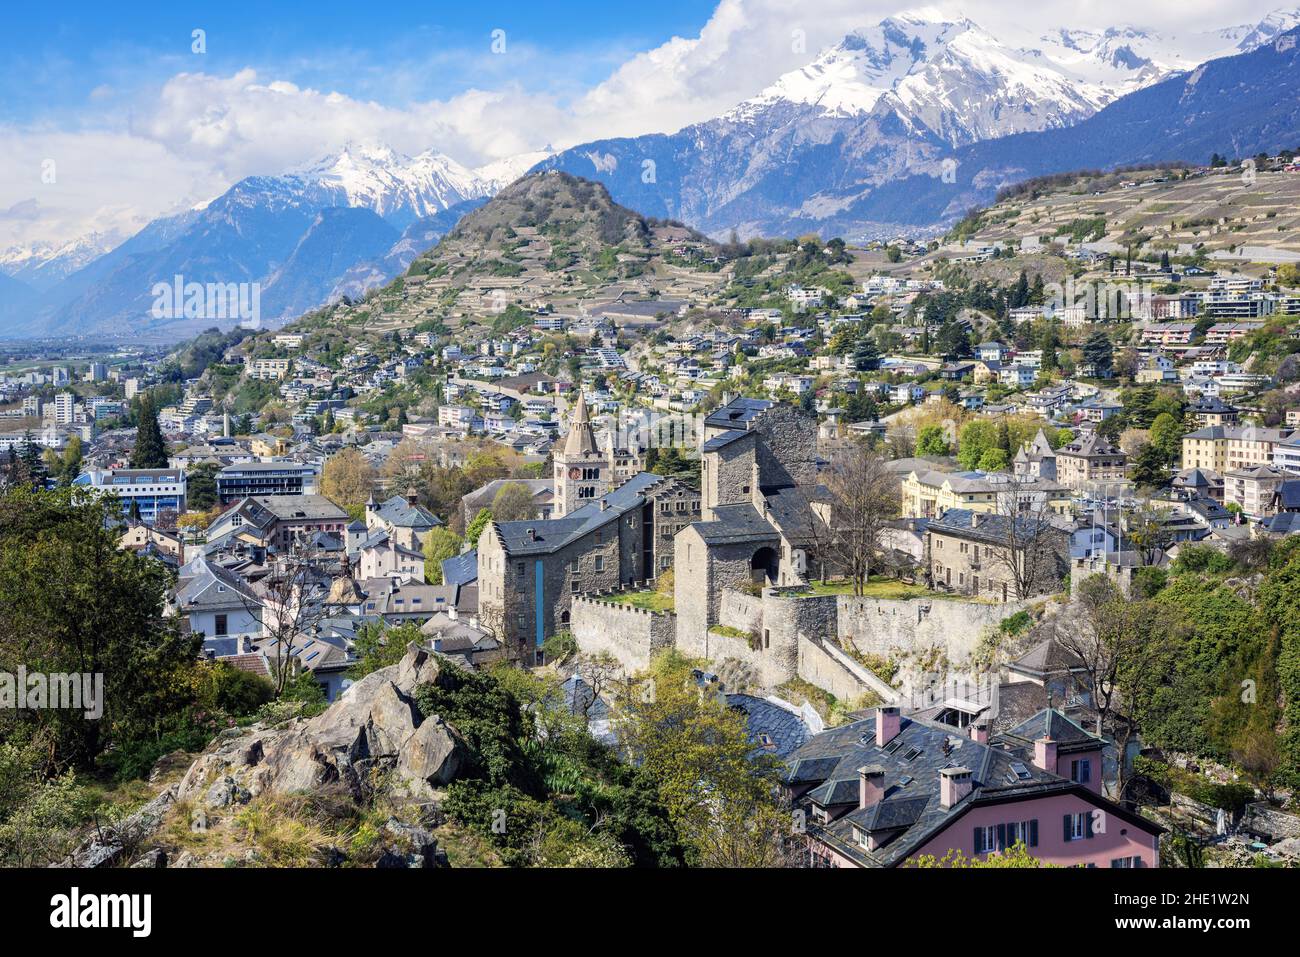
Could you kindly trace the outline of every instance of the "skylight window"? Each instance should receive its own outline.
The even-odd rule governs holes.
[[[1027,766],[1021,762],[1015,762],[1011,764],[1011,769],[1015,775],[1020,780],[1030,780],[1031,774]]]

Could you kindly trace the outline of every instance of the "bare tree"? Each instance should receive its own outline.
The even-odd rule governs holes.
[[[1183,624],[1176,610],[1150,600],[1131,602],[1108,576],[1098,574],[1083,581],[1069,610],[1074,613],[1058,616],[1054,638],[1060,647],[1080,659],[1092,689],[1093,706],[1097,714],[1095,733],[1100,737],[1110,730],[1119,754],[1119,794],[1127,781],[1125,754],[1143,713],[1165,669],[1166,659]]]
[[[832,498],[832,532],[828,550],[853,582],[855,595],[862,595],[880,547],[885,523],[897,516],[900,508],[900,490],[898,482],[886,466],[884,459],[860,445],[841,454],[824,475],[825,484]]]
[[[1145,504],[1128,515],[1126,522],[1126,530],[1128,537],[1137,549],[1142,566],[1156,565],[1162,555],[1172,543],[1173,536],[1168,527],[1166,520],[1169,514],[1169,509],[1156,507],[1148,500]]]
[[[262,645],[273,652],[271,659],[272,678],[277,697],[281,696],[293,675],[295,658],[310,641],[312,632],[330,614],[326,604],[320,561],[322,557],[302,541],[295,541],[289,547],[270,559],[270,572],[255,585],[250,594],[240,593],[247,611],[262,618]]]
[[[997,518],[991,520],[997,544],[989,550],[988,557],[990,565],[1002,568],[1013,585],[1017,600],[1024,600],[1038,594],[1046,587],[1054,587],[1060,579],[1064,563],[1065,533],[1051,522],[1050,492],[1041,481],[1014,476],[997,486]]]

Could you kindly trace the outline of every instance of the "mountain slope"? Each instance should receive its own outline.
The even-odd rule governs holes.
[[[783,234],[809,229],[859,238],[892,235],[900,225],[917,221],[904,209],[889,217],[870,215],[864,198],[919,171],[939,171],[941,162],[972,146],[1016,135],[1072,127],[1107,106],[1200,63],[1213,49],[1229,53],[1270,42],[1279,25],[1300,21],[1294,12],[1277,14],[1257,26],[1177,39],[1122,27],[1098,33],[1062,30],[1029,50],[1002,43],[968,20],[947,21],[924,14],[904,14],[853,34],[723,116],[670,134],[595,141],[566,150],[541,165],[605,181],[616,199],[650,214],[678,217],[717,237],[727,232]]]
[[[370,209],[341,206],[322,210],[300,239],[285,263],[274,272],[263,286],[261,301],[263,320],[274,324],[280,319],[291,318],[320,304],[320,290],[333,289],[360,257],[374,258],[383,255],[399,237],[399,231]]]
[[[401,273],[418,253],[434,243],[468,210],[498,189],[504,179],[548,154],[534,153],[471,170],[432,150],[408,159],[383,146],[349,144],[338,153],[279,176],[248,177],[217,198],[183,214],[154,221],[134,237],[59,281],[38,289],[38,297],[0,289],[0,301],[9,334],[168,334],[167,325],[150,316],[153,284],[181,276],[186,283],[261,283],[263,321],[273,323],[299,314],[342,294],[360,293]]]
[[[1204,163],[1214,151],[1241,157],[1300,146],[1300,28],[1285,34],[1297,42],[1264,45],[1248,53],[1216,60],[1123,98],[1072,128],[1014,136],[972,145],[955,152],[955,182],[944,183],[937,163],[865,195],[842,213],[844,223],[868,219],[884,219],[911,225],[927,225],[954,219],[971,206],[990,200],[1000,186],[1052,172],[1179,160]]]

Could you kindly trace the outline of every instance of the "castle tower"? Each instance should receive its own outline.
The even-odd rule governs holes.
[[[562,451],[554,453],[554,517],[561,517],[602,496],[612,488],[613,478],[609,457],[597,446],[594,432],[589,419],[585,396],[580,392]]]

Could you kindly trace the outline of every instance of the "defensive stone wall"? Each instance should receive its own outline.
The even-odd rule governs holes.
[[[677,627],[676,616],[668,612],[655,612],[625,604],[615,604],[617,592],[611,592],[612,600],[586,596],[575,597],[572,602],[570,627],[580,652],[589,655],[604,653],[612,656],[629,672],[646,670],[654,654],[674,645]]]

